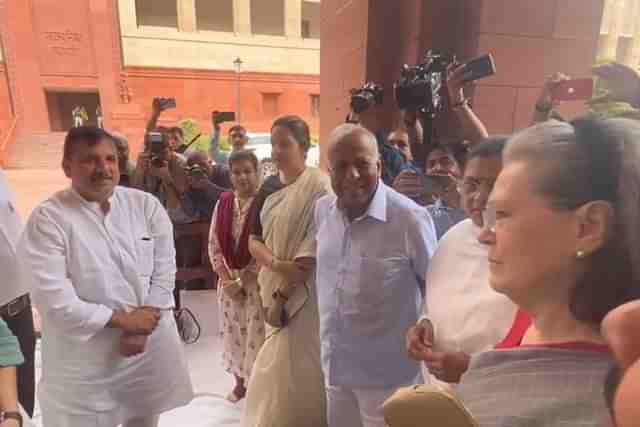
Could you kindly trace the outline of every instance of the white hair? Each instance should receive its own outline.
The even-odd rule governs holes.
[[[379,157],[378,145],[376,136],[369,130],[359,125],[349,123],[345,123],[338,126],[332,131],[329,137],[329,153],[337,146],[341,144],[349,136],[356,134],[363,136],[363,140],[369,145],[375,153],[377,160]]]

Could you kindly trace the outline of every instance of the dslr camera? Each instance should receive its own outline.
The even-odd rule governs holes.
[[[432,50],[428,50],[421,64],[413,66],[407,64],[403,65],[400,78],[394,85],[394,95],[399,108],[410,111],[420,111],[430,114],[435,114],[443,110],[444,104],[441,91],[446,81],[446,71],[449,65],[456,62],[455,55],[448,55]]]
[[[382,87],[372,82],[367,82],[360,88],[355,88],[350,91],[351,97],[350,105],[353,112],[359,114],[369,109],[373,105],[381,105],[383,102],[384,91]]]
[[[165,155],[168,144],[163,133],[154,131],[145,133],[145,142],[144,140],[145,152],[150,153],[151,163],[151,167],[162,167],[167,160]]]

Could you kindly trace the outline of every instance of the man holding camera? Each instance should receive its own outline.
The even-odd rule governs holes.
[[[200,152],[194,152],[188,156],[186,172],[187,172],[187,189],[180,199],[184,213],[195,221],[210,221],[212,216],[213,211],[220,195],[230,188],[230,182],[228,187],[222,187],[214,174],[214,165],[212,165],[205,154]]]
[[[220,165],[226,165],[228,160],[228,155],[220,151],[219,141],[220,139],[221,125],[222,123],[235,120],[235,114],[228,112],[222,112],[214,111],[212,115],[213,133],[210,141],[209,152],[210,158]],[[228,135],[228,139],[232,147],[232,152],[243,150],[246,146],[248,142],[247,131],[242,125],[235,125],[229,129]]]
[[[373,133],[376,137],[382,164],[382,169],[381,173],[383,182],[387,185],[391,185],[395,179],[405,167],[405,162],[401,153],[393,146],[388,143],[379,128],[377,116],[377,107],[382,104],[383,94],[383,88],[373,83],[369,82],[359,89],[352,89],[350,105],[351,110],[347,118],[347,123],[356,124],[360,125]]]
[[[160,116],[165,111],[176,107],[176,103],[174,98],[165,98],[157,97],[153,99],[152,106],[152,113],[146,127],[146,131],[149,132],[156,130],[166,134],[168,143],[172,151],[176,152],[177,148],[184,145],[184,133],[182,129],[176,126],[170,127],[158,126],[157,123]],[[184,160],[186,160],[181,153],[175,153]]]
[[[21,273],[32,290],[34,301],[42,317],[42,356],[43,372],[38,392],[44,427],[81,427],[92,426],[157,427],[160,413],[188,404],[194,397],[183,348],[180,342],[173,314],[176,267],[173,228],[167,214],[153,196],[118,186],[119,172],[116,149],[112,136],[97,127],[73,128],[64,139],[63,171],[71,181],[70,187],[57,193],[34,209],[16,250]]]
[[[186,189],[187,183],[187,178],[185,170],[187,163],[183,156],[178,155],[171,147],[167,134],[160,132],[147,132],[145,139],[145,151],[139,155],[133,182],[133,187],[152,194],[158,198],[167,211],[171,219],[175,223],[189,222],[189,218],[184,213],[180,201],[182,195]]]

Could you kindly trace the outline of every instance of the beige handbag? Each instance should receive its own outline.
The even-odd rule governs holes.
[[[479,427],[471,415],[461,402],[449,391],[442,387],[435,385],[424,384],[398,389],[383,405],[384,420],[389,427]]]

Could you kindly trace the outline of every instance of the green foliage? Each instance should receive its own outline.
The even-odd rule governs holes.
[[[194,137],[200,133],[200,130],[195,120],[191,119],[184,119],[177,124],[183,130],[184,136],[184,142],[187,143],[191,142]],[[207,153],[208,143],[208,135],[203,134],[191,145],[192,149],[203,152]]]
[[[189,143],[194,137],[200,133],[199,127],[194,119],[184,119],[177,124],[184,131],[184,142]],[[202,133],[198,139],[191,145],[191,149],[201,152],[208,153],[211,136],[209,133]],[[220,135],[220,151],[230,151],[231,149],[230,145],[226,136]]]

